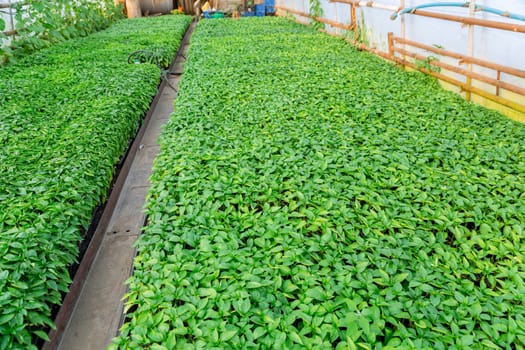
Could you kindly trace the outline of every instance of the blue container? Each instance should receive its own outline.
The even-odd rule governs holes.
[[[242,16],[245,17],[251,17],[255,16],[255,13],[252,11],[247,11],[243,12]]]
[[[265,0],[264,3],[265,6],[273,6],[271,7],[275,6],[275,0]]]
[[[267,15],[271,15],[275,14],[275,8],[274,6],[266,5],[265,8],[265,12]]]
[[[203,11],[203,17],[208,19],[212,17],[211,16],[209,12],[210,11]]]
[[[262,5],[255,5],[254,7],[255,11],[255,15],[259,17],[261,17],[265,15],[265,5],[261,4]]]

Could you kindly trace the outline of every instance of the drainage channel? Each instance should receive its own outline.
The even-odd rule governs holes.
[[[140,233],[145,220],[143,209],[153,162],[159,150],[157,139],[162,127],[168,120],[173,110],[173,102],[176,97],[179,83],[191,35],[197,22],[193,21],[186,32],[168,75],[161,84],[144,123],[131,147],[130,152],[121,170],[95,233],[76,274],[68,294],[55,320],[56,329],[50,333],[50,341],[44,344],[42,350],[72,350],[76,349],[89,350],[104,350],[118,331],[122,317],[124,307],[122,299],[127,289],[125,282],[131,273],[135,250],[133,245]]]

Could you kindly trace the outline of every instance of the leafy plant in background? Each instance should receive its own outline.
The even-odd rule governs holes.
[[[201,21],[193,37],[174,112],[161,137],[161,151],[155,163],[147,205],[148,225],[139,240],[127,300],[127,320],[111,349],[512,349],[525,347],[525,238],[525,127],[441,89],[435,80],[416,72],[405,72],[374,56],[356,50],[343,41],[280,18],[257,19]]]
[[[21,58],[17,62],[0,68],[0,143],[2,147],[0,154],[0,349],[35,349],[36,338],[47,339],[46,328],[53,327],[52,308],[60,303],[71,282],[68,269],[77,259],[79,242],[90,223],[94,209],[104,201],[113,176],[114,166],[121,157],[156,92],[160,76],[158,66],[151,64],[131,65],[126,62],[131,52],[156,46],[160,61],[170,60],[192,18],[183,16],[165,16],[160,17],[121,21],[106,30],[85,37],[66,41]]]
[[[312,19],[311,24],[312,28],[316,29],[317,30],[324,29],[324,24],[318,20],[318,18],[322,18],[323,14],[323,8],[322,10],[321,0],[309,0],[309,15],[310,15]]]
[[[364,15],[364,12],[361,8],[360,15],[359,24],[360,25],[356,26],[355,31],[357,32],[356,39],[357,42],[366,45],[364,46],[369,46],[369,44],[368,33]]]
[[[431,63],[434,61],[439,61],[439,60],[436,56],[430,55],[423,60],[417,59],[415,61],[416,68],[420,69],[421,68],[425,69],[432,72],[440,72],[441,68]]]
[[[130,54],[128,58],[128,63],[133,63],[137,64],[144,63],[154,64],[163,69],[167,69],[172,61],[172,57],[170,55],[170,50],[164,47],[158,46],[152,46],[142,50],[138,50]]]
[[[4,19],[0,17],[0,66],[4,64],[7,59],[11,54],[12,50],[5,44],[7,40],[7,36],[3,33],[6,29],[6,23]],[[1,14],[1,9],[0,12]]]
[[[55,0],[51,1],[35,0],[29,0],[18,3],[16,7],[16,25],[17,35],[13,39],[10,46],[0,49],[0,59],[4,62],[15,57],[20,56],[51,45],[55,43],[79,36],[84,36],[107,27],[117,19],[122,18],[122,8],[114,4],[112,0],[95,1],[91,0]]]

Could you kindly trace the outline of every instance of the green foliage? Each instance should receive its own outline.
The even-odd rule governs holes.
[[[167,69],[169,66],[172,60],[170,49],[160,46],[152,46],[145,50],[138,50],[130,54],[128,61],[137,64],[145,63],[154,64],[163,69]]]
[[[355,29],[357,32],[356,40],[357,42],[365,45],[365,46],[369,46],[368,31],[364,16],[364,12],[361,8],[359,19],[359,24]]]
[[[0,63],[35,51],[65,40],[80,36],[84,36],[107,27],[117,19],[122,18],[122,10],[120,6],[115,6],[113,0],[94,1],[90,0],[55,0],[51,1],[35,0],[29,0],[18,3],[16,10],[16,25],[17,35],[13,40],[10,48],[0,48]]]
[[[416,72],[407,73],[372,55],[355,50],[345,42],[279,18],[201,21],[194,35],[173,115],[161,136],[161,152],[155,164],[147,208],[150,223],[140,239],[127,299],[128,320],[110,349],[516,349],[525,347],[525,242],[525,127],[441,89],[433,79]]]
[[[440,72],[441,68],[437,66],[436,66],[431,62],[436,61],[440,61],[438,60],[440,59],[435,56],[431,55],[422,60],[417,59],[416,58],[415,63],[416,68],[421,69],[425,69],[432,72]]]
[[[127,65],[127,56],[133,51],[153,46],[166,48],[166,57],[172,57],[191,18],[180,16],[169,16],[156,18],[121,21],[109,29],[87,37],[67,41],[25,57],[16,63],[0,68],[0,143],[2,147],[0,154],[0,349],[33,349],[32,341],[37,337],[45,339],[44,327],[54,327],[51,318],[51,306],[61,303],[63,293],[67,292],[70,281],[68,267],[76,261],[80,237],[90,223],[93,210],[104,200],[113,176],[114,166],[125,150],[130,138],[136,130],[156,91],[160,73],[156,65]]]
[[[322,10],[321,0],[309,0],[309,15],[311,16],[312,20],[310,26],[316,30],[324,29],[324,24],[317,19],[318,18],[322,18],[323,14],[323,8]]]

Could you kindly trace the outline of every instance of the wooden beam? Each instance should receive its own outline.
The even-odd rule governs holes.
[[[320,17],[315,17],[315,20],[329,25],[333,27],[342,28],[340,29],[348,30],[352,30],[352,26],[350,25],[345,25],[340,23]],[[311,18],[312,20],[312,16],[304,12],[289,8],[282,6],[277,5],[275,8],[284,11],[297,15],[304,17]]]
[[[407,40],[397,37],[393,37],[393,41],[410,46],[415,47],[438,54],[439,55],[451,57],[460,60],[460,63],[471,63],[480,66],[516,76],[525,79],[525,71],[523,70],[505,66],[491,62],[460,54],[450,51],[432,46],[423,44],[413,41]]]
[[[445,14],[432,12],[419,10],[414,10],[408,13],[431,18],[440,19],[462,23],[468,25],[473,25],[503,30],[522,33],[525,33],[525,25],[521,25],[503,22],[473,18],[468,17]]]
[[[392,58],[399,64],[413,68],[413,69],[421,71],[427,74],[435,77],[446,82],[459,87],[464,91],[469,91],[477,95],[515,110],[520,112],[525,113],[525,106],[523,105],[499,96],[494,95],[487,92],[478,88],[470,86],[462,82],[450,77],[440,73],[436,72],[417,66],[413,63],[409,61],[400,58],[395,56]]]
[[[434,66],[438,67],[463,75],[468,78],[476,80],[516,93],[520,95],[525,96],[525,89],[499,80],[488,77],[478,73],[474,72],[455,66],[436,60],[427,61],[428,57],[418,54],[399,48],[394,48],[394,52],[413,58],[420,61],[425,61]],[[467,85],[470,85],[467,78]]]
[[[358,37],[358,25],[357,21],[356,8],[354,4],[351,4],[351,19],[352,29],[354,32],[354,41],[357,41]]]
[[[14,8],[18,5],[22,5],[27,4],[29,3],[26,1],[14,1],[14,0],[9,3],[1,3],[0,5],[0,9],[9,8]]]
[[[16,30],[10,30],[2,32],[3,35],[8,36],[12,36],[17,34],[19,32]]]
[[[393,56],[394,54],[394,37],[392,32],[389,32],[388,35],[388,51],[389,55]]]
[[[375,1],[371,1],[349,0],[329,0],[329,2],[338,3],[350,4],[359,7],[368,7],[398,12],[401,8],[399,7],[385,4],[377,3]]]

